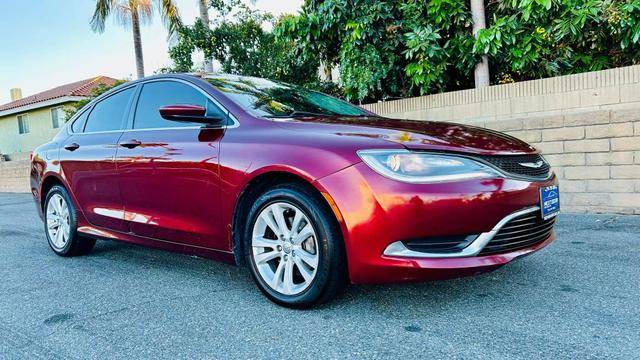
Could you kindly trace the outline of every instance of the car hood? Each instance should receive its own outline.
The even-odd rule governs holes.
[[[400,144],[410,150],[424,150],[449,151],[487,155],[508,154],[526,154],[537,153],[536,149],[528,144],[516,138],[500,132],[478,127],[445,122],[420,121],[393,119],[378,117],[298,117],[277,120],[298,125],[289,127],[295,130],[311,132],[316,135],[329,134],[338,136],[361,137],[384,140]]]

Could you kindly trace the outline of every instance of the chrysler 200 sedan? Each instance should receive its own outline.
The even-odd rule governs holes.
[[[335,297],[348,283],[378,283],[443,279],[487,272],[544,247],[554,239],[554,220],[559,211],[558,181],[543,157],[531,146],[511,136],[485,129],[442,122],[391,120],[322,93],[264,79],[214,74],[156,76],[126,83],[94,99],[73,117],[54,139],[34,150],[31,169],[31,188],[51,250],[62,257],[87,254],[99,239],[116,240],[211,258],[237,264],[246,264],[259,288],[272,302],[291,307],[309,307]]]

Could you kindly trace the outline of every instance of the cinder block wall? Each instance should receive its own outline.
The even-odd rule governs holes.
[[[29,192],[29,178],[30,164],[28,160],[20,160],[16,161],[8,161],[0,162],[0,192]]]
[[[505,132],[533,144],[543,152],[552,165],[560,180],[562,206],[565,211],[574,212],[640,214],[640,65],[608,70],[461,91],[366,105],[368,109],[382,115],[396,118],[455,122],[485,127]]]
[[[486,127],[505,132],[529,142],[543,151],[560,179],[562,207],[565,211],[576,212],[640,214],[640,65],[623,68],[489,87],[366,105],[370,110],[389,117],[439,121],[451,121]],[[0,162],[0,192],[28,192],[29,163],[20,156],[15,156],[16,161]]]

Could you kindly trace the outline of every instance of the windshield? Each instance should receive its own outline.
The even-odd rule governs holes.
[[[360,108],[349,103],[321,93],[304,89],[300,87],[258,78],[246,77],[217,77],[213,76],[205,79],[234,102],[253,115],[263,117],[287,117],[320,115],[325,116],[370,116],[367,112]]]

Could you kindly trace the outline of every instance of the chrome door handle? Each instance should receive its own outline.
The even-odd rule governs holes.
[[[64,148],[69,151],[73,151],[77,150],[80,146],[79,144],[75,143],[70,143],[72,144],[65,145]]]
[[[131,149],[132,149],[141,145],[142,143],[139,141],[134,139],[125,142],[121,142],[119,145],[126,148]]]

